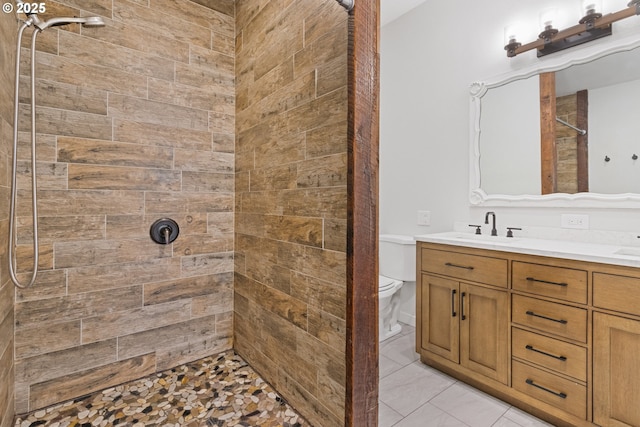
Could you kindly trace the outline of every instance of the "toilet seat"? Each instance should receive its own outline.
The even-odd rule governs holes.
[[[397,287],[397,285],[402,282],[385,276],[379,275],[379,292],[384,292],[390,289]]]

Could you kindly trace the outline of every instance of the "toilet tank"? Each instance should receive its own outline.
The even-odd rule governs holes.
[[[415,241],[413,237],[404,235],[381,234],[379,237],[379,274],[393,279],[405,281],[416,281],[416,256]]]

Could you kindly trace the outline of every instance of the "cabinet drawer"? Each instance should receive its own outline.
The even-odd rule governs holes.
[[[504,259],[465,254],[461,253],[422,248],[421,251],[421,260],[422,270],[470,281],[488,284],[496,286],[507,287],[507,275],[508,262]]]
[[[565,411],[583,419],[586,419],[587,395],[587,391],[585,386],[530,366],[517,361],[512,361],[512,387],[517,390]]]
[[[522,296],[520,295],[513,295],[512,304],[512,322],[571,339],[582,342],[586,342],[587,332],[587,311],[584,309]]]
[[[512,267],[512,288],[519,290],[536,294],[573,302],[587,304],[587,271],[580,270],[514,261]]]
[[[635,315],[640,315],[640,279],[631,277],[599,273],[593,273],[593,305],[597,307],[623,312]]]
[[[586,348],[516,328],[512,328],[512,356],[575,378],[586,383],[587,375],[587,352]]]

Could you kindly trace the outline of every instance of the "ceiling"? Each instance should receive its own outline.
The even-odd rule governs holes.
[[[380,0],[381,16],[381,25],[383,26],[388,23],[398,18],[412,9],[427,1],[428,0]]]

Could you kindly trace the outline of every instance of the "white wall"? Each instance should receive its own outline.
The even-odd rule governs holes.
[[[632,154],[640,155],[640,122],[638,118],[638,99],[640,99],[640,81],[633,81],[589,91],[589,168],[590,190],[603,193],[614,193],[629,192],[640,193],[640,159],[632,160]],[[610,158],[609,162],[604,161],[606,155]]]
[[[489,90],[482,98],[480,126],[482,130],[479,142],[482,152],[480,159],[481,188],[489,194],[506,194],[510,195],[527,194],[541,194],[541,163],[539,159],[541,155],[540,106],[540,80],[536,75],[527,79],[518,80],[506,85]]]
[[[545,58],[537,59],[534,50],[509,60],[503,48],[503,28],[516,21],[525,22],[537,21],[540,10],[553,6],[563,9],[575,9],[576,20],[579,13],[578,1],[572,0],[488,0],[480,2],[465,2],[464,6],[449,0],[430,0],[409,13],[383,27],[381,34],[381,136],[380,159],[380,232],[411,235],[451,230],[456,222],[481,223],[488,208],[470,207],[468,200],[469,88],[471,82],[485,79],[530,65]],[[590,228],[599,230],[640,231],[640,213],[636,210],[606,209],[563,209],[538,207],[534,208],[491,208],[497,212],[499,229],[502,236],[506,226],[537,227],[559,227],[561,213],[585,213],[590,215]],[[640,17],[632,17],[614,25],[614,35],[585,45],[606,44],[617,38],[640,33]],[[417,226],[416,219],[418,209],[431,211],[431,226]],[[627,0],[604,0],[605,13],[626,7]],[[572,55],[583,46],[549,56]],[[524,43],[536,38],[534,27]]]

